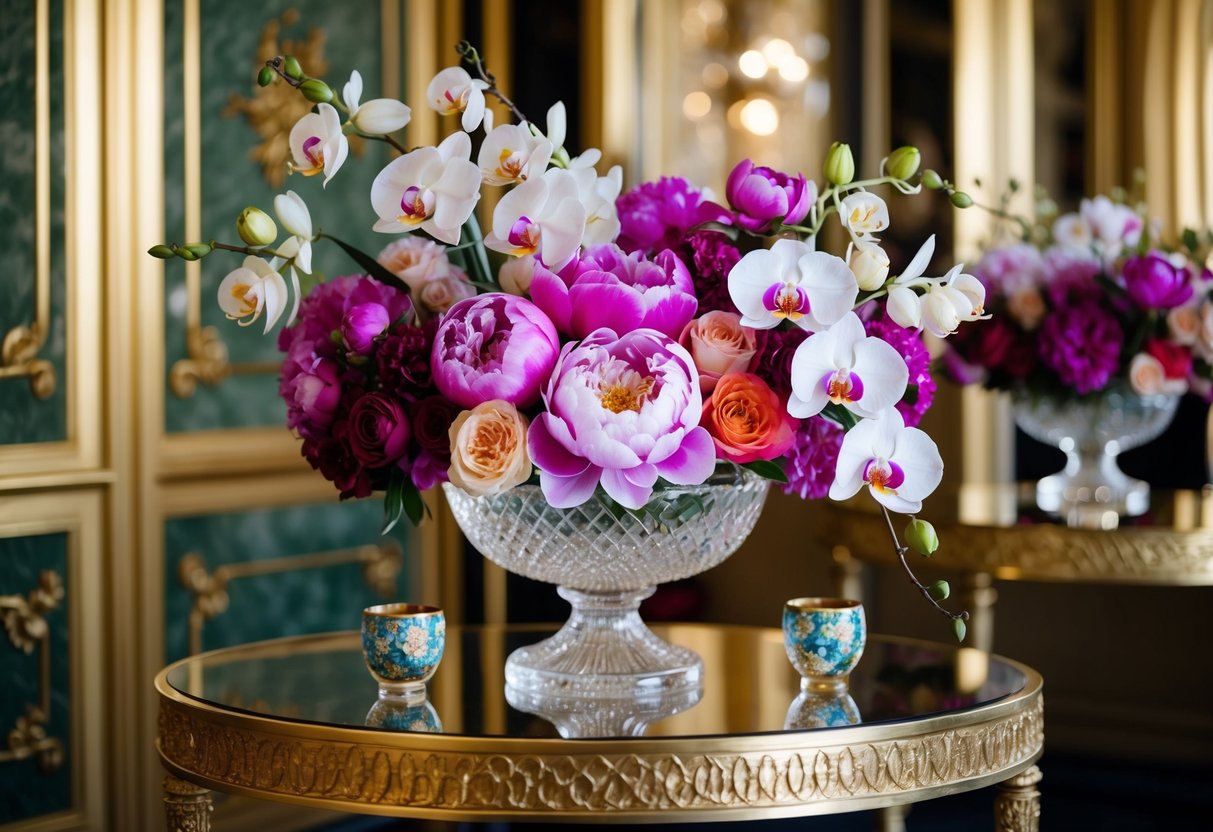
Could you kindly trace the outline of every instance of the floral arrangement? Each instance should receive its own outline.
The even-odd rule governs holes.
[[[1206,257],[1212,238],[1185,231],[1179,249],[1165,252],[1159,245],[1158,227],[1149,221],[1142,208],[1100,196],[1083,200],[1079,211],[1058,216],[1046,209],[1035,224],[1020,219],[1022,240],[989,248],[973,270],[986,289],[986,304],[994,319],[983,327],[969,329],[950,340],[944,363],[950,376],[961,383],[981,383],[990,388],[1016,390],[1062,399],[1098,395],[1110,389],[1129,389],[1140,395],[1195,393],[1213,399],[1213,275]]]
[[[898,275],[878,239],[889,226],[888,206],[871,188],[885,184],[906,195],[920,192],[918,150],[901,147],[884,160],[880,177],[857,181],[848,146],[835,143],[824,165],[824,184],[743,161],[730,173],[723,202],[677,177],[642,184],[623,193],[620,167],[599,173],[597,149],[574,157],[565,149],[565,107],[553,105],[542,130],[507,99],[472,46],[460,44],[461,65],[443,70],[429,84],[427,105],[458,120],[459,128],[436,146],[407,149],[393,137],[411,118],[408,106],[389,99],[362,100],[362,80],[356,71],[339,95],[288,56],[269,60],[257,81],[290,84],[317,106],[290,131],[291,172],[328,182],[347,162],[348,135],[387,142],[400,152],[376,177],[369,193],[375,231],[398,235],[373,257],[314,225],[306,202],[291,189],[273,201],[284,239],[269,214],[250,206],[236,222],[244,246],[216,242],[153,246],[153,256],[193,259],[224,249],[246,257],[219,285],[218,302],[230,319],[269,331],[283,319],[281,394],[307,460],[349,498],[385,491],[388,527],[403,515],[422,520],[421,492],[444,480],[478,496],[536,481],[550,505],[567,508],[595,499],[634,513],[659,498],[663,484],[692,485],[705,482],[718,466],[742,466],[805,498],[847,499],[865,487],[885,509],[896,548],[906,562],[887,510],[913,515],[941,480],[943,465],[934,442],[916,426],[935,393],[921,330],[943,336],[982,316],[984,285],[957,267],[940,277],[925,276],[935,246],[932,236]],[[303,296],[298,275],[311,272],[311,247],[324,240],[339,246],[355,261],[357,273],[318,284]],[[843,256],[817,250],[814,241],[832,215],[850,240]],[[947,584],[914,583],[963,638],[965,615],[943,610]],[[483,238],[473,213],[483,188],[504,188]],[[912,548],[929,555],[938,543],[931,525],[915,518],[906,529]],[[502,100],[518,123],[495,125],[484,96]],[[939,187],[939,177],[927,170],[927,186]]]

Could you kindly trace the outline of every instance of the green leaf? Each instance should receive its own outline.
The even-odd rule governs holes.
[[[742,463],[741,467],[743,467],[762,477],[785,485],[788,481],[787,475],[782,468],[776,461],[760,460],[756,460],[746,463]]]
[[[1181,239],[1184,246],[1190,252],[1195,252],[1199,245],[1197,232],[1193,229],[1187,228],[1182,233]]]
[[[408,475],[396,468],[392,474],[386,492],[384,500],[384,524],[380,535],[386,535],[396,526],[402,515],[404,506],[403,499],[404,485]]]
[[[371,256],[347,243],[328,234],[322,235],[336,244],[368,274],[383,283],[406,293],[410,292],[408,285],[396,275],[387,269]]]
[[[822,415],[843,427],[844,431],[848,431],[856,425],[857,425],[859,420],[857,416],[849,410],[841,405],[831,402],[824,407]]]
[[[414,526],[420,525],[427,510],[419,492],[409,477],[406,476],[401,499],[404,511]]]
[[[694,227],[691,231],[710,231],[720,233],[724,235],[734,242],[740,237],[740,229],[734,226],[728,225],[719,222],[711,221],[706,222]]]
[[[474,263],[472,270],[475,274],[474,279],[480,282],[495,285],[486,249],[483,243],[483,236],[474,212],[465,223],[463,229],[466,233],[470,242],[474,242],[466,258],[470,265]]]

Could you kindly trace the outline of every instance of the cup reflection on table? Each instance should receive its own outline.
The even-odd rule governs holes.
[[[365,724],[369,727],[395,731],[421,733],[443,733],[443,724],[434,706],[424,698],[419,701],[399,696],[381,694],[366,715]]]
[[[443,612],[439,607],[402,603],[371,606],[363,611],[361,633],[363,653],[369,671],[378,683],[381,697],[393,697],[416,703],[422,702],[426,696],[425,682],[432,677],[442,658],[445,646],[446,625]]]
[[[820,693],[804,690],[792,701],[786,716],[784,728],[790,730],[841,727],[858,724],[862,721],[860,712],[853,698],[845,691],[830,693]]]
[[[807,693],[832,694],[846,692],[850,673],[861,658],[866,642],[866,619],[861,602],[851,599],[816,597],[790,599],[785,605],[782,621],[785,649],[790,662],[802,677],[801,690]]]

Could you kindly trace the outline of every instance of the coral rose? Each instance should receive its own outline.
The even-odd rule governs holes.
[[[510,402],[492,400],[462,412],[449,427],[451,462],[447,477],[451,483],[474,495],[488,495],[501,493],[527,480],[531,473],[532,467],[527,447],[527,420]]]
[[[749,373],[728,373],[720,378],[711,397],[705,402],[701,424],[711,434],[719,455],[738,464],[759,460],[770,460],[783,454],[792,446],[799,422],[788,414],[781,400],[759,376]]]
[[[701,392],[710,394],[723,374],[747,371],[757,350],[756,331],[740,325],[740,316],[735,313],[720,311],[711,311],[686,325],[679,340],[680,344],[690,352],[698,370]]]

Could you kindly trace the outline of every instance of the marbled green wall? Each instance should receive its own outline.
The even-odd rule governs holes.
[[[62,579],[67,593],[58,608],[47,615],[51,648],[51,706],[47,734],[60,740],[64,750],[62,766],[48,775],[40,769],[35,758],[0,763],[0,825],[71,808],[71,756],[69,711],[70,665],[69,615],[72,587],[67,581],[67,535],[62,533],[0,539],[0,595],[18,595],[24,598],[38,585],[41,570],[54,570]],[[30,656],[15,648],[5,633],[0,632],[0,737],[6,737],[18,718],[26,714],[26,706],[40,702],[40,654],[38,648]],[[6,740],[0,747],[7,750]]]
[[[367,2],[349,5],[314,0],[274,0],[264,3],[249,3],[238,0],[205,0],[201,3],[202,218],[204,236],[239,245],[233,219],[250,203],[271,212],[274,194],[294,189],[308,204],[315,227],[325,228],[375,253],[392,238],[370,231],[375,219],[369,200],[370,184],[389,157],[383,144],[368,141],[360,159],[352,156],[325,189],[321,177],[288,176],[280,191],[272,188],[248,153],[261,141],[243,116],[223,117],[231,95],[253,95],[257,48],[263,27],[290,8],[299,11],[298,23],[283,27],[279,40],[306,41],[309,30],[319,27],[325,35],[324,56],[330,66],[326,78],[339,90],[356,68],[364,78],[363,101],[382,94],[380,3]],[[166,393],[166,430],[172,432],[283,424],[285,411],[276,394],[276,379],[273,375],[232,376],[213,389],[200,384],[194,396],[183,400]],[[165,120],[166,232],[171,240],[184,241],[184,160],[182,62],[183,20],[180,2],[169,2],[165,9],[166,101]],[[277,361],[276,337],[263,335],[259,326],[242,328],[224,318],[214,297],[221,279],[241,262],[242,255],[220,252],[202,262],[202,313],[204,325],[217,326],[234,362]],[[168,263],[166,290],[166,371],[185,354],[185,312],[184,263]],[[330,244],[316,247],[315,270],[329,276],[354,272],[352,262]]]
[[[31,0],[0,0],[0,135],[0,182],[0,254],[4,262],[4,291],[0,293],[0,339],[15,326],[32,324],[35,309],[36,239],[35,206],[35,2]],[[58,381],[54,394],[45,400],[34,399],[26,378],[0,379],[0,445],[56,441],[66,438],[65,354],[66,350],[66,292],[64,274],[63,14],[61,0],[50,2],[49,62],[51,157],[51,316],[49,336],[38,356],[53,363]]]
[[[209,571],[222,564],[269,559],[358,546],[377,541],[382,518],[382,504],[375,499],[172,519],[165,523],[165,660],[172,661],[188,654],[188,618],[193,598],[178,580],[178,564],[183,556],[192,552],[204,556]],[[408,600],[407,565],[416,555],[410,544],[416,537],[403,544],[406,571],[398,578],[396,598],[379,598],[362,579],[361,566],[353,564],[237,579],[229,583],[230,609],[205,624],[203,646],[206,650],[268,638],[358,628],[363,607],[392,600]],[[396,540],[404,539],[404,532],[397,532]]]

